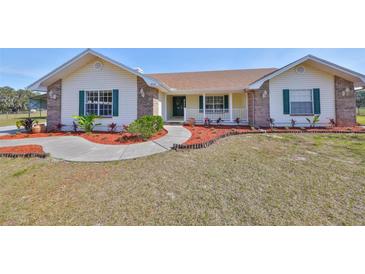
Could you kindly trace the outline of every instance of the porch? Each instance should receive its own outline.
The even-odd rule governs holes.
[[[212,123],[216,123],[216,121],[220,119],[222,124],[237,124],[238,119],[240,125],[248,125],[248,107],[247,94],[242,92],[240,93],[230,93],[226,94],[222,93],[218,94],[209,94],[173,95],[167,95],[165,101],[166,105],[165,110],[165,121],[169,123],[174,123],[178,122],[182,123],[187,121],[192,118],[194,118],[197,124],[202,124],[206,118],[210,119]]]

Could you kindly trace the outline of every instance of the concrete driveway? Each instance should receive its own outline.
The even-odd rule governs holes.
[[[73,136],[47,137],[10,140],[0,140],[0,147],[32,144],[41,145],[46,153],[50,153],[51,156],[55,158],[69,161],[88,162],[99,162],[132,159],[164,152],[170,150],[173,144],[181,144],[188,140],[191,136],[190,131],[181,126],[167,126],[166,124],[165,128],[168,132],[166,135],[156,140],[136,144],[124,145],[104,145],[91,142],[81,137]]]

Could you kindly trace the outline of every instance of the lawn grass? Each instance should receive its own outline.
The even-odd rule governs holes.
[[[365,225],[365,135],[345,134],[270,134],[237,136],[226,138],[205,149],[180,152],[172,151],[134,160],[108,163],[75,163],[46,159],[10,159],[4,158],[0,160],[0,224],[5,225]]]
[[[359,116],[358,114],[357,119],[357,123],[359,123],[361,125],[365,125],[365,116]]]
[[[28,113],[21,113],[17,114],[0,114],[0,127],[3,126],[15,126],[16,121],[22,119],[24,119],[29,117]],[[32,118],[38,120],[39,123],[45,123],[46,119],[46,111],[42,111],[42,116],[38,116],[41,114],[39,112],[31,113],[30,116]]]

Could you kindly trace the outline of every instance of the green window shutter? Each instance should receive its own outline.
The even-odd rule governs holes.
[[[283,92],[283,113],[286,114],[290,114],[289,97],[289,89],[284,89]]]
[[[113,89],[113,116],[119,116],[119,90],[117,89]]]
[[[203,112],[203,96],[199,96],[199,112]]]
[[[84,107],[85,109],[85,92],[82,90],[80,90],[79,93],[79,116],[83,116],[85,112]]]
[[[320,90],[319,88],[315,88],[314,90],[313,88],[313,102],[314,110],[314,114],[320,114],[321,110],[320,109]]]
[[[224,95],[224,109],[227,110],[229,109],[229,96],[228,95]]]

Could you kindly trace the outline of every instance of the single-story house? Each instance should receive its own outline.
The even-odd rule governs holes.
[[[320,115],[320,124],[328,124],[330,119],[334,119],[339,126],[352,126],[356,124],[355,87],[365,87],[365,75],[361,74],[311,55],[306,56],[279,69],[270,68],[194,72],[145,74],[139,69],[133,69],[88,48],[83,52],[29,86],[28,88],[34,90],[47,91],[48,130],[54,129],[59,124],[72,125],[74,115],[82,115],[92,113],[100,116],[101,129],[105,129],[107,125],[113,122],[120,126],[129,123],[144,115],[161,115],[165,122],[182,122],[192,118],[202,123],[206,117],[214,121],[220,118],[227,124],[239,123],[261,127],[268,127],[270,118],[275,120],[275,126],[289,126],[293,118],[302,127],[308,124],[305,118]]]

